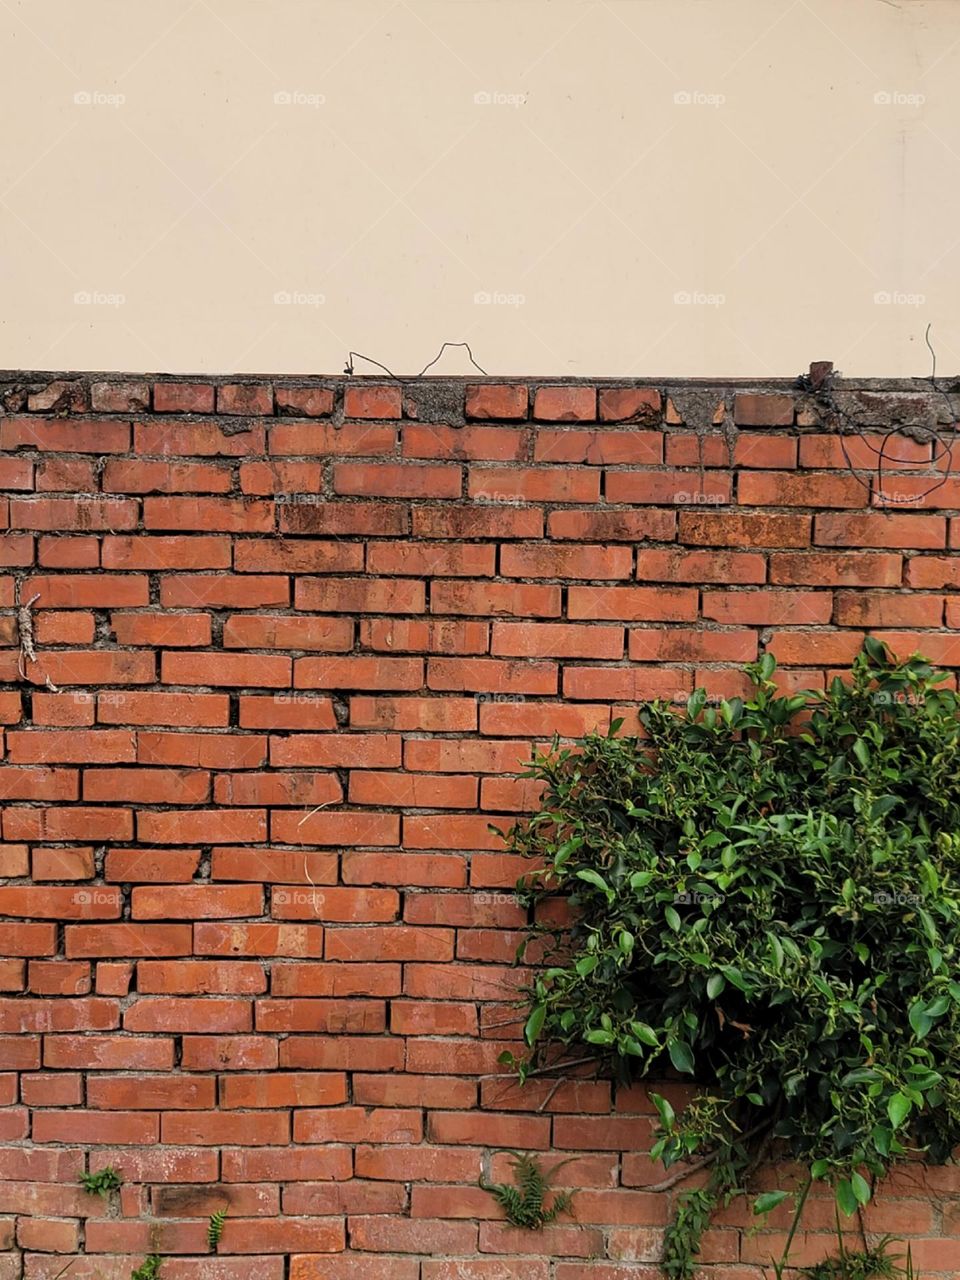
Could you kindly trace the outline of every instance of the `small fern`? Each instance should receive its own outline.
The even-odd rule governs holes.
[[[519,1227],[530,1230],[539,1230],[551,1223],[561,1214],[570,1210],[573,1196],[568,1192],[554,1193],[552,1204],[548,1208],[545,1202],[553,1180],[561,1167],[571,1161],[564,1161],[557,1165],[548,1173],[544,1173],[536,1156],[518,1152],[511,1152],[516,1185],[486,1183],[481,1175],[479,1186],[495,1198],[510,1222]]]
[[[147,1257],[142,1265],[131,1272],[131,1280],[158,1280],[160,1273],[160,1269],[163,1263],[163,1258],[157,1255],[151,1255]]]
[[[222,1236],[226,1218],[226,1210],[219,1210],[210,1215],[207,1236],[210,1249],[215,1252]]]
[[[799,1274],[807,1280],[913,1280],[914,1274],[911,1253],[908,1245],[906,1257],[890,1254],[890,1246],[895,1243],[894,1237],[884,1236],[874,1247],[861,1251],[850,1252],[845,1249],[841,1240],[841,1254],[811,1266],[801,1268]]]
[[[79,1175],[79,1180],[83,1190],[89,1194],[97,1194],[106,1199],[112,1191],[119,1189],[122,1185],[122,1179],[117,1169],[112,1166],[108,1166],[96,1172],[84,1172]]]

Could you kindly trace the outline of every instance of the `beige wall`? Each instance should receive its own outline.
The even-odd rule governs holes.
[[[927,374],[923,329],[931,321],[942,373],[960,369],[960,109],[960,2],[953,0],[184,0],[2,0],[4,161],[0,187],[2,366],[37,368],[338,372],[351,346],[404,373],[419,371],[445,340],[467,340],[488,373],[573,375],[794,375],[815,358],[831,358],[847,374]],[[452,351],[433,372],[465,372],[465,354]]]

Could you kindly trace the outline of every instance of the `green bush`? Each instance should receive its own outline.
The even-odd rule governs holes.
[[[531,902],[563,894],[573,910],[573,926],[531,931],[548,955],[530,987],[523,1075],[557,1060],[592,1056],[620,1080],[663,1078],[672,1071],[701,1087],[680,1115],[656,1096],[661,1124],[654,1154],[668,1166],[691,1157],[714,1167],[705,1207],[688,1192],[664,1256],[666,1275],[688,1277],[707,1210],[734,1192],[772,1141],[834,1187],[840,1210],[852,1214],[893,1161],[919,1153],[932,1162],[944,1162],[960,1141],[960,985],[957,972],[960,936],[960,728],[957,697],[923,658],[897,663],[876,640],[868,640],[847,682],[835,678],[826,692],[777,696],[771,655],[749,668],[753,696],[709,705],[702,689],[691,695],[684,716],[657,702],[640,711],[645,737],[591,735],[575,747],[537,756],[528,775],[546,784],[541,810],[509,833],[509,847],[544,862],[544,870],[521,883]],[[758,1213],[772,1209],[784,1196],[777,1192],[758,1201]]]

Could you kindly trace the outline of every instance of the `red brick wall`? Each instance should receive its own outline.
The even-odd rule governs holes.
[[[124,1280],[148,1251],[166,1254],[165,1280],[617,1280],[651,1277],[670,1198],[643,1190],[659,1174],[647,1161],[652,1109],[642,1088],[612,1097],[606,1082],[514,1087],[496,1060],[517,1034],[512,957],[523,919],[510,893],[518,871],[487,826],[509,821],[533,799],[515,775],[534,741],[604,725],[648,696],[684,697],[696,681],[725,696],[740,688],[739,665],[772,648],[790,685],[815,685],[854,656],[865,630],[958,666],[959,484],[930,465],[931,445],[903,435],[880,494],[868,445],[891,419],[935,423],[945,406],[908,385],[840,390],[869,437],[849,445],[857,477],[809,398],[780,386],[523,385],[316,379],[237,383],[0,374],[3,574],[0,578],[3,930],[0,1012],[0,1232],[13,1251],[0,1259],[1,1276],[54,1280],[75,1253],[68,1280]],[[943,1170],[898,1178],[866,1217],[870,1230],[909,1233],[924,1274],[959,1274],[960,1179]],[[503,1146],[565,1159],[579,1214],[539,1236],[508,1229],[476,1182],[480,1167],[504,1175]],[[740,1209],[723,1216],[707,1238],[707,1280],[755,1280],[783,1238],[784,1218],[754,1237]],[[117,1164],[126,1180],[116,1208],[80,1192],[78,1172]],[[830,1203],[812,1200],[797,1256],[810,1260],[830,1247]],[[31,600],[37,658],[19,677],[16,603]],[[204,1257],[207,1214],[222,1206],[230,1213],[216,1262]]]

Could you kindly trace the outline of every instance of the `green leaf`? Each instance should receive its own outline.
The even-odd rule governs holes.
[[[659,1044],[659,1040],[653,1029],[645,1023],[636,1021],[631,1021],[629,1025],[631,1030],[634,1035],[641,1043],[650,1047],[655,1047]]]
[[[835,1192],[836,1203],[843,1214],[849,1217],[857,1210],[858,1201],[849,1179],[838,1181]]]
[[[768,1213],[779,1205],[787,1198],[790,1193],[782,1190],[777,1190],[764,1193],[757,1197],[753,1203],[753,1211],[754,1215],[760,1215]]]
[[[584,1038],[589,1043],[597,1045],[608,1045],[614,1043],[616,1038],[612,1031],[600,1029],[594,1029],[587,1032]]]
[[[692,1074],[694,1069],[694,1057],[690,1046],[682,1040],[670,1040],[667,1045],[669,1056],[674,1067],[679,1072]]]
[[[676,1120],[675,1112],[669,1101],[660,1094],[651,1091],[649,1095],[658,1112],[661,1124],[664,1130],[669,1132],[674,1128]]]
[[[725,989],[726,981],[722,974],[713,974],[707,981],[706,988],[706,992],[709,998],[714,999]]]
[[[908,1015],[910,1025],[918,1039],[924,1038],[933,1025],[933,1019],[929,1016],[923,1002],[917,1002],[911,1006]]]
[[[576,878],[592,885],[608,895],[611,893],[610,887],[600,874],[591,869],[587,868],[576,871]]]
[[[887,1111],[891,1124],[895,1130],[899,1128],[911,1110],[912,1104],[911,1099],[899,1091],[888,1100]]]
[[[854,1172],[851,1176],[850,1182],[853,1193],[859,1205],[864,1205],[868,1203],[871,1197],[871,1189],[869,1183],[858,1172]]]
[[[681,920],[679,914],[673,906],[667,906],[664,913],[666,921],[672,930],[679,932],[681,925]]]
[[[532,1046],[538,1039],[542,1030],[546,1016],[547,1008],[545,1004],[538,1004],[533,1009],[526,1022],[524,1029],[524,1037],[527,1044]]]

